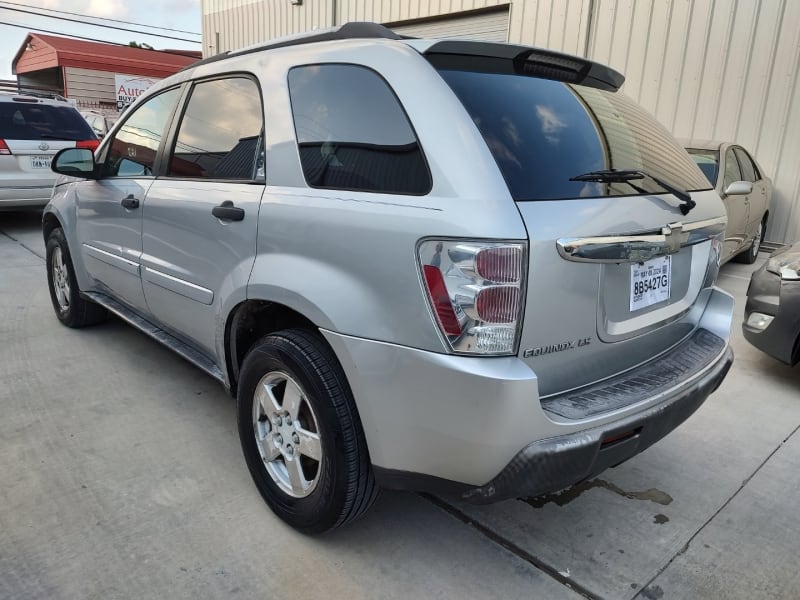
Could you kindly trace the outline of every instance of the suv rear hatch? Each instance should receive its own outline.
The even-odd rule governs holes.
[[[62,148],[81,146],[93,149],[97,147],[98,141],[88,124],[74,108],[66,104],[59,106],[35,98],[13,97],[8,101],[0,102],[0,177],[2,186],[7,188],[42,187],[51,185],[57,176],[49,169],[52,158]]]
[[[718,271],[719,239],[725,228],[724,206],[696,165],[665,128],[638,105],[613,91],[622,83],[622,76],[606,68],[580,59],[517,47],[502,46],[506,57],[490,56],[492,45],[441,42],[428,49],[427,57],[454,91],[480,130],[500,169],[527,228],[530,245],[526,304],[518,354],[536,372],[544,407],[548,398],[613,378],[678,348],[687,360],[705,363],[718,355],[725,341],[703,337],[699,354],[692,340]],[[604,411],[595,407],[583,413],[570,411],[569,418],[581,418]],[[680,379],[682,371],[677,369],[660,375]],[[604,406],[609,410],[621,407],[618,402]]]

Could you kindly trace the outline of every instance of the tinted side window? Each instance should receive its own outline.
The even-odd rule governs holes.
[[[308,184],[313,187],[404,194],[425,194],[431,190],[431,178],[420,145],[404,111],[389,85],[374,71],[361,66],[332,64],[296,67],[289,72],[289,87],[295,128],[303,171]]]
[[[173,111],[179,95],[179,89],[175,88],[148,99],[138,106],[116,133],[110,144],[105,165],[105,175],[110,176],[152,176],[157,153],[167,122]]]
[[[739,161],[743,176],[745,181],[756,182],[759,178],[756,173],[755,168],[750,158],[742,148],[737,147],[735,150],[735,154]]]
[[[263,153],[261,141],[263,124],[263,114],[259,90],[254,81],[243,76],[201,82],[194,86],[180,124],[176,143],[170,160],[168,174],[172,176],[197,178],[251,180],[257,177],[257,157]],[[258,174],[263,178],[263,165],[261,163]]]
[[[735,157],[732,149],[727,149],[725,156],[725,174],[723,184],[725,188],[733,182],[742,180],[742,174],[737,160]]]

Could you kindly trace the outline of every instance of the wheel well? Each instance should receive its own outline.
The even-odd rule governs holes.
[[[248,300],[238,305],[231,313],[228,319],[225,332],[226,350],[226,360],[231,391],[235,396],[240,367],[248,351],[259,339],[268,334],[288,328],[301,328],[317,333],[319,328],[312,322],[301,314],[283,305],[263,300]]]
[[[43,217],[42,226],[42,230],[45,243],[46,244],[49,237],[53,230],[57,228],[63,228],[57,217],[51,213],[46,213]]]

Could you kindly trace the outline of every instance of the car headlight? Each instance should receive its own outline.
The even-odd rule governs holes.
[[[787,252],[770,258],[767,263],[766,270],[778,275],[785,280],[800,280],[800,252]]]

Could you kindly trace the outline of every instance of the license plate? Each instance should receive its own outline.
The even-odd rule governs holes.
[[[630,311],[633,312],[661,302],[669,300],[671,283],[671,256],[664,256],[655,258],[640,264],[631,265],[630,290]]]
[[[52,156],[42,155],[35,155],[31,157],[31,167],[34,169],[49,169],[51,164]]]

